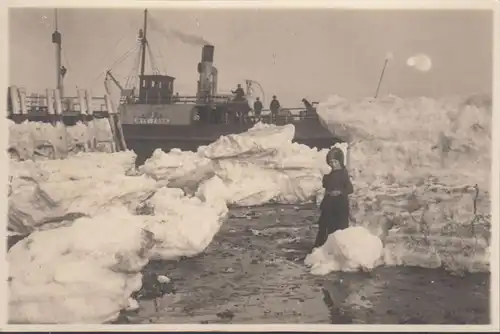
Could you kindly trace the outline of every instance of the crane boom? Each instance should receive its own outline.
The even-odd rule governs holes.
[[[108,79],[111,79],[120,90],[121,91],[125,90],[124,89],[122,85],[119,82],[112,74],[110,70],[109,69],[106,73],[106,77],[105,82],[106,83]],[[109,90],[106,84],[105,84],[107,92]]]

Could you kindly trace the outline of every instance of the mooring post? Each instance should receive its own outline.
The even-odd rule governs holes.
[[[85,90],[84,93],[86,101],[87,109],[87,114],[91,116],[92,116],[94,111],[93,108],[93,102],[91,92],[90,94],[89,90]]]
[[[88,144],[90,149],[94,151],[97,146],[97,133],[96,131],[97,127],[95,123],[95,118],[93,118],[93,103],[92,96],[89,90],[84,90],[84,96],[86,103],[87,110],[87,114],[89,118],[88,126],[88,130],[91,135],[91,137]]]
[[[20,106],[19,95],[18,87],[16,86],[11,86],[9,87],[9,91],[11,102],[12,110],[12,114],[17,115],[19,115],[21,112]]]
[[[88,111],[85,95],[85,90],[83,90],[79,89],[77,93],[78,95],[78,101],[80,108],[80,112],[83,116],[84,120],[87,113],[87,109]]]
[[[92,146],[92,140],[91,136],[92,134],[92,130],[90,126],[88,114],[88,110],[85,90],[79,89],[77,91],[78,103],[82,122],[85,124],[86,134],[86,139],[84,144],[85,148],[85,151],[88,151]]]
[[[19,97],[21,112],[24,115],[28,114],[27,113],[26,96],[26,92],[25,88],[18,88],[19,93]]]
[[[46,93],[47,109],[50,118],[54,119],[55,110],[54,107],[54,93],[53,89],[46,89]]]
[[[55,89],[54,91],[55,107],[55,114],[62,117],[62,107],[60,90],[59,89]]]
[[[66,157],[68,154],[69,147],[67,129],[63,117],[62,110],[61,93],[59,89],[55,89],[54,92],[55,114],[57,131],[60,135],[62,144],[63,142],[64,152],[62,152],[62,157]]]
[[[55,113],[54,100],[54,90],[52,89],[46,89],[46,96],[47,108],[48,116],[50,119],[51,124],[55,127],[58,121],[58,115],[57,117]]]

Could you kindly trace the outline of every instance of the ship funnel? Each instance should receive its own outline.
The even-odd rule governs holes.
[[[197,96],[204,99],[209,99],[209,95],[214,95],[216,91],[217,77],[216,70],[214,71],[213,63],[214,53],[214,46],[210,45],[204,45],[202,49],[201,61],[198,65],[198,71],[199,75],[198,88]]]
[[[208,62],[213,63],[214,55],[214,46],[212,45],[204,45],[202,49],[202,57],[201,61],[204,62]]]

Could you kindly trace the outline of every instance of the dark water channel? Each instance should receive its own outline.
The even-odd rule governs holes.
[[[316,231],[313,223],[317,214],[315,208],[265,207],[251,210],[233,210],[233,217],[226,222],[205,252],[193,258],[172,262],[155,262],[148,265],[146,275],[154,279],[156,274],[168,275],[172,280],[170,293],[154,301],[149,298],[140,299],[141,310],[127,316],[127,322],[138,323],[225,323],[258,324],[268,323],[400,324],[489,324],[489,273],[467,274],[463,277],[453,276],[441,269],[428,269],[413,267],[380,267],[369,273],[331,273],[325,276],[312,276],[303,264],[303,259],[310,250]]]

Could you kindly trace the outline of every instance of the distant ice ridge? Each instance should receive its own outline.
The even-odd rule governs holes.
[[[317,106],[319,115],[327,122],[330,129],[350,143],[351,170],[353,176],[361,182],[370,183],[391,180],[418,182],[421,178],[436,177],[447,184],[478,184],[484,192],[490,186],[491,143],[492,120],[491,99],[481,96],[474,96],[467,98],[445,98],[437,100],[423,97],[404,99],[394,96],[376,99],[368,98],[352,102],[338,96],[333,96]]]
[[[405,265],[429,267],[444,267],[455,273],[489,270],[489,243],[491,230],[490,195],[491,100],[486,97],[452,98],[437,100],[426,98],[403,99],[393,96],[377,99],[368,98],[353,102],[334,95],[318,106],[318,112],[330,129],[349,143],[349,160],[348,167],[356,190],[351,197],[351,224],[357,226],[332,234],[324,246],[314,250],[305,260],[312,273],[323,275],[335,270],[369,270],[379,265]]]

